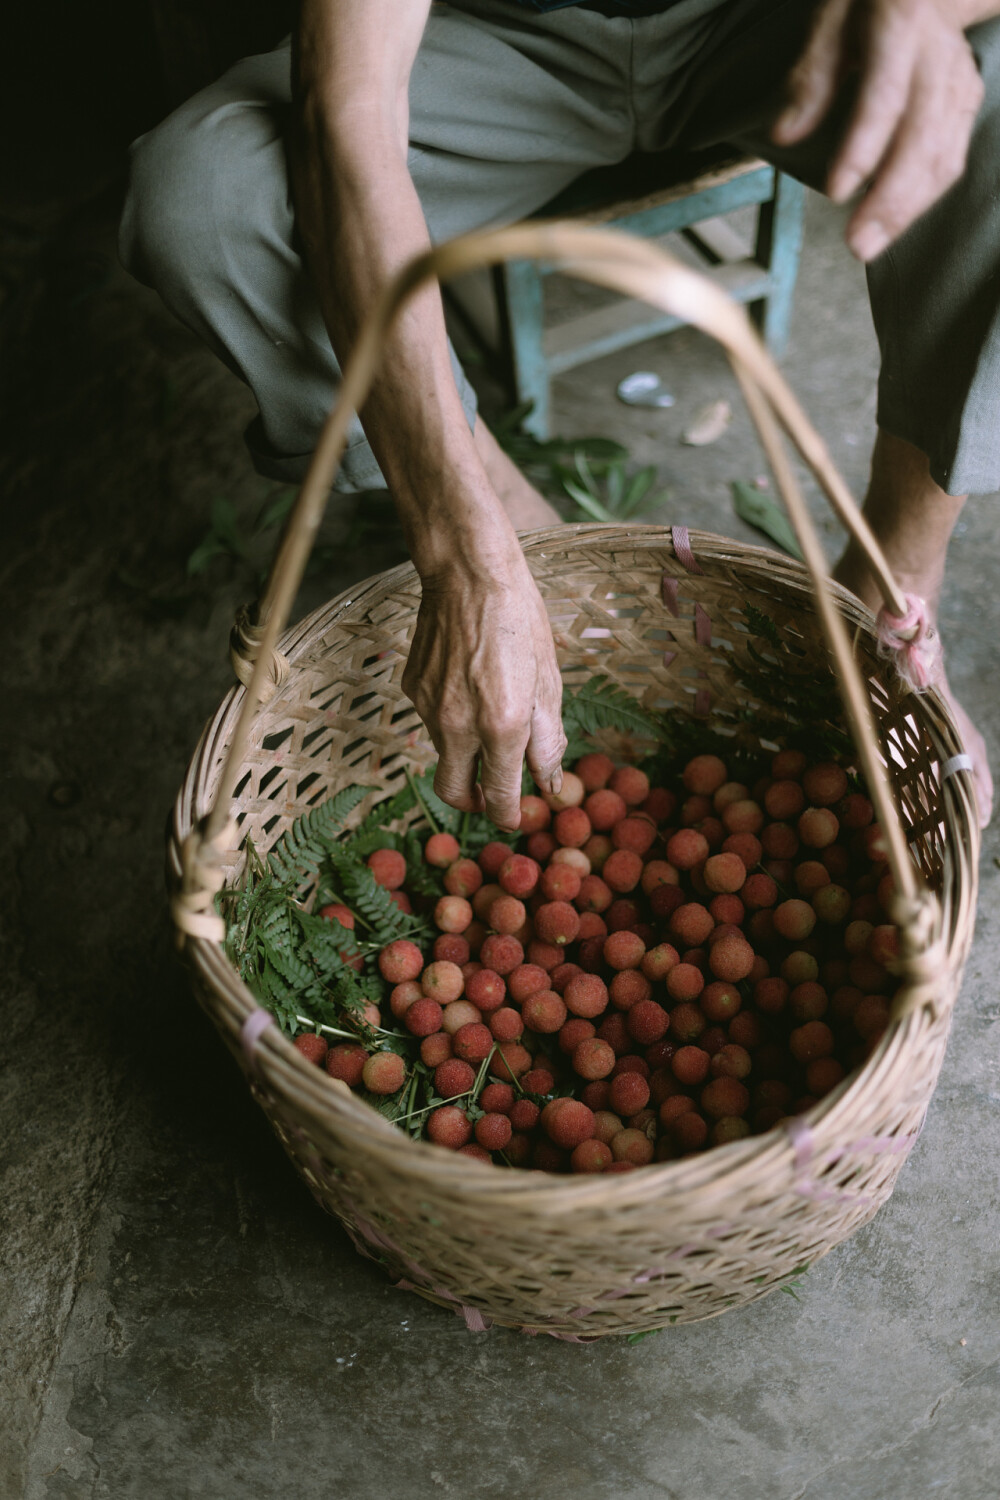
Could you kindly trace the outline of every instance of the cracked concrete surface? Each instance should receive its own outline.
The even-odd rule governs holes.
[[[250,580],[220,564],[193,587],[183,575],[214,495],[227,495],[247,522],[271,488],[248,471],[239,436],[253,409],[246,393],[115,266],[110,246],[116,196],[111,188],[63,214],[59,203],[21,206],[27,242],[6,308],[9,359],[2,392],[11,435],[4,464],[2,799],[8,854],[0,868],[4,1023],[0,1106],[4,1266],[0,1289],[0,1500],[225,1500],[231,1496],[507,1500],[529,1493],[550,1500],[994,1500],[1000,1486],[997,1151],[1000,1113],[996,832],[985,837],[980,924],[942,1076],[923,1134],[886,1210],[807,1274],[799,1302],[787,1295],[629,1347],[612,1341],[581,1349],[499,1330],[473,1338],[456,1318],[392,1289],[307,1198],[191,996],[167,940],[161,872],[163,819],[201,725],[227,685],[226,631]],[[702,400],[734,393],[721,357],[696,334],[683,333],[579,371],[556,389],[560,430],[619,432],[640,461],[656,461],[672,494],[660,517],[750,537],[731,513],[727,484],[762,468],[743,414],[712,449],[682,449],[677,435]],[[856,491],[863,485],[877,365],[860,272],[840,246],[840,213],[813,199],[788,372]],[[998,746],[1000,719],[996,691],[998,510],[996,496],[973,501],[955,545],[942,616],[956,687]],[[345,553],[343,517],[327,533],[341,548],[307,583],[302,608],[399,559],[399,539],[388,529]],[[614,381],[641,366],[660,370],[678,398],[671,412],[631,412],[613,402]]]

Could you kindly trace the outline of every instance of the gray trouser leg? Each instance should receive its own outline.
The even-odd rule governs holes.
[[[199,334],[256,395],[260,413],[246,436],[258,471],[286,480],[301,479],[337,388],[340,374],[314,291],[298,251],[283,142],[290,97],[290,57],[287,45],[269,54],[246,59],[135,144],[120,241],[123,263],[141,280],[154,287],[179,319]],[[623,99],[621,70],[598,47],[573,49],[564,37],[575,28],[563,16],[541,24],[487,0],[480,18],[444,8],[432,13],[412,77],[410,169],[434,240],[530,213],[589,166],[619,160],[631,147],[631,124]],[[384,486],[384,480],[357,419],[335,488],[345,492]],[[475,418],[476,398],[453,353],[455,376],[470,425]],[[584,38],[606,26],[601,17],[585,16]],[[577,73],[581,58],[586,62],[586,89]]]

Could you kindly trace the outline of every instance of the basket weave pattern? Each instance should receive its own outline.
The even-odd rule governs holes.
[[[868,1221],[887,1197],[921,1127],[943,1056],[951,1012],[971,936],[976,838],[968,778],[941,779],[939,767],[962,749],[940,698],[910,693],[877,656],[872,617],[850,594],[835,588],[836,603],[853,634],[915,863],[944,906],[947,961],[936,998],[893,1026],[865,1065],[793,1125],[685,1159],[618,1176],[573,1178],[492,1168],[409,1138],[312,1067],[272,1025],[250,1047],[244,1027],[258,1006],[216,942],[192,937],[188,949],[200,1002],[249,1075],[254,1093],[317,1202],[341,1219],[358,1248],[382,1263],[394,1281],[462,1314],[473,1330],[493,1321],[570,1339],[636,1331],[704,1318],[759,1297]],[[698,712],[708,727],[747,736],[737,717],[751,702],[738,680],[751,644],[768,656],[777,648],[747,633],[746,606],[753,603],[776,623],[788,659],[829,675],[829,655],[814,614],[812,583],[801,563],[712,535],[654,527],[581,525],[532,533],[524,548],[550,617],[565,680],[604,672],[654,712]],[[241,833],[265,851],[307,809],[351,783],[374,787],[351,821],[397,790],[405,769],[425,768],[436,755],[400,683],[421,597],[416,573],[407,565],[374,579],[309,616],[280,639],[289,674],[257,717],[233,808]],[[231,692],[204,734],[177,802],[170,856],[173,875],[180,879],[182,842],[211,807],[244,688]],[[608,734],[604,747],[621,758],[640,758],[648,746]],[[244,855],[235,851],[222,866],[227,885],[241,875]]]

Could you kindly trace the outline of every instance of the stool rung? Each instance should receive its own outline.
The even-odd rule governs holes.
[[[544,358],[550,375],[559,374],[597,357],[673,330],[683,325],[683,320],[671,315],[653,312],[648,304],[634,299],[618,299],[612,304],[574,317],[545,331],[543,339]],[[739,302],[757,301],[766,297],[770,288],[770,275],[752,260],[725,263],[703,271]]]

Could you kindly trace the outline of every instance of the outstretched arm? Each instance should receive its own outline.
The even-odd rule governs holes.
[[[525,754],[540,787],[557,789],[564,739],[560,719],[561,684],[547,615],[514,533],[480,459],[454,382],[439,291],[429,286],[416,295],[397,321],[361,421],[394,497],[424,592],[404,684],[425,722],[440,756],[436,789],[446,801],[462,810],[482,806],[501,827],[518,827],[521,763]],[[297,221],[335,351],[343,363],[361,324],[389,280],[411,257],[429,247],[428,231],[407,165],[409,78],[429,10],[429,0],[303,0],[295,43],[295,88],[291,162]]]

